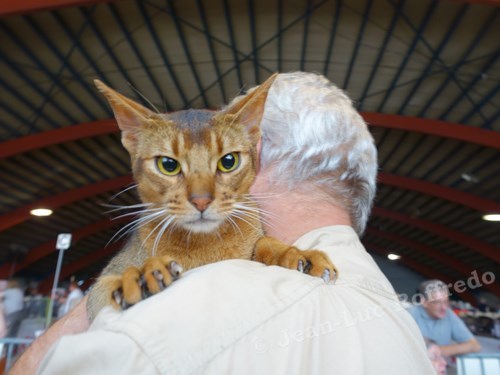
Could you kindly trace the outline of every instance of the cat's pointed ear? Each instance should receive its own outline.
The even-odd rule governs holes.
[[[241,99],[231,104],[226,108],[225,113],[230,114],[235,116],[238,122],[244,125],[256,143],[259,139],[260,135],[260,125],[263,115],[268,92],[278,73],[275,73],[263,83]]]
[[[122,132],[122,144],[132,156],[135,152],[140,128],[143,122],[155,115],[155,113],[132,100],[122,95],[109,87],[99,80],[94,80],[94,83],[98,89],[107,99],[114,113],[118,125]]]

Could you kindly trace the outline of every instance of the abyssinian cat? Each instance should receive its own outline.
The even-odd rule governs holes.
[[[268,90],[277,75],[273,75],[268,80],[242,99],[219,111],[187,110],[166,114],[156,113],[125,97],[97,80],[96,85],[109,101],[122,134],[122,143],[130,154],[133,174],[142,203],[135,224],[135,229],[124,248],[107,265],[91,290],[87,308],[91,320],[103,306],[110,304],[119,309],[133,305],[149,295],[159,292],[177,279],[184,270],[227,259],[252,259],[268,265],[278,265],[328,279],[334,278],[338,270],[324,253],[314,250],[303,251],[264,235],[257,206],[250,195],[249,190],[255,176],[258,161],[257,146],[260,136],[260,125]]]

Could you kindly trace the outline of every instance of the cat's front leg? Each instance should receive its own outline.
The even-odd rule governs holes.
[[[317,250],[301,250],[293,246],[288,245],[272,237],[264,236],[258,240],[255,248],[254,259],[267,265],[276,265],[290,269],[297,270],[304,273],[323,278],[325,282],[334,281],[338,278],[339,273],[336,267],[324,252]]]
[[[111,275],[104,277],[108,285],[108,300],[111,305],[118,309],[125,309],[141,301],[142,300],[163,290],[180,277],[183,270],[179,263],[168,256],[151,257],[146,260],[141,268],[131,266],[125,269],[122,275]]]

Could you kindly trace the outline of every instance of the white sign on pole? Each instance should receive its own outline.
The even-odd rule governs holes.
[[[56,245],[56,249],[61,250],[66,250],[70,247],[71,243],[72,235],[69,233],[62,233],[58,235]]]
[[[59,252],[57,264],[53,284],[52,291],[47,314],[46,319],[46,329],[50,326],[52,319],[52,313],[53,309],[55,292],[57,288],[58,283],[63,259],[64,252],[69,248],[71,244],[72,234],[70,233],[62,233],[58,235],[56,243],[56,248]]]

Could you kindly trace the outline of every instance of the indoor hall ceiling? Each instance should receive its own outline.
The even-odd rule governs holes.
[[[56,265],[55,238],[61,232],[73,232],[74,244],[65,255],[62,279],[74,274],[81,278],[95,277],[107,259],[120,247],[120,242],[107,243],[118,229],[128,222],[124,219],[111,221],[104,204],[133,204],[137,201],[132,190],[116,195],[131,184],[128,155],[122,147],[112,114],[103,97],[94,89],[93,80],[98,78],[119,91],[143,103],[138,91],[164,112],[190,108],[218,108],[240,92],[263,81],[275,71],[312,71],[322,73],[347,92],[369,125],[379,150],[380,172],[377,200],[363,241],[370,252],[384,255],[390,252],[401,255],[400,263],[426,277],[438,277],[448,282],[467,279],[473,271],[498,273],[500,257],[500,224],[481,220],[484,212],[500,212],[500,67],[500,19],[497,1],[403,0],[186,0],[148,1],[21,0],[0,3],[0,246],[0,278],[16,275],[37,278],[47,287]],[[41,206],[54,209],[53,216],[35,219],[29,209]],[[489,285],[489,290],[500,296],[498,285]]]

